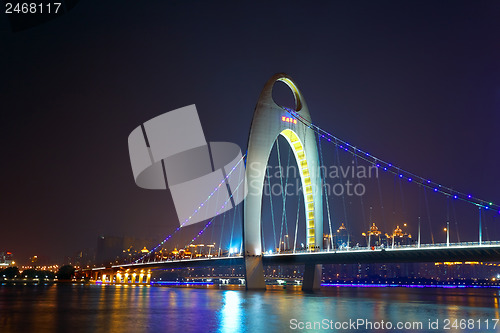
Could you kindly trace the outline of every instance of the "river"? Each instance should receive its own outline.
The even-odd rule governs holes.
[[[10,285],[0,285],[0,332],[104,332],[109,333],[132,332],[370,332],[472,332],[500,332],[500,324],[496,325],[499,317],[499,289],[489,288],[431,288],[325,287],[314,293],[306,293],[295,287],[272,286],[265,292],[247,292],[239,286],[166,287],[68,284]]]

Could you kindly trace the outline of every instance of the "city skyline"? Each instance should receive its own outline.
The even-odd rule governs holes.
[[[466,2],[448,2],[399,5],[367,2],[360,6],[344,3],[327,4],[327,10],[312,9],[294,2],[286,6],[268,4],[268,15],[252,5],[202,5],[192,12],[183,4],[144,5],[138,9],[131,3],[99,5],[101,15],[95,16],[95,4],[79,3],[72,11],[46,24],[15,33],[10,31],[5,16],[0,19],[0,36],[6,46],[0,55],[6,74],[0,84],[6,128],[1,135],[8,162],[2,164],[4,197],[0,218],[7,232],[0,235],[1,251],[10,251],[20,258],[36,255],[58,259],[81,249],[93,247],[97,236],[107,234],[136,234],[145,238],[162,238],[176,227],[177,221],[170,194],[144,191],[135,186],[130,168],[126,140],[129,132],[139,124],[168,110],[192,104],[198,105],[206,137],[213,141],[233,141],[245,149],[254,107],[265,81],[274,73],[287,72],[297,81],[307,100],[314,122],[338,136],[363,149],[416,173],[498,203],[500,180],[494,176],[500,165],[495,149],[500,138],[496,127],[500,119],[499,48],[495,42],[498,31],[494,14],[499,5],[486,1],[471,15]],[[306,10],[309,14],[298,24],[285,24],[274,17],[284,17],[289,20]]]

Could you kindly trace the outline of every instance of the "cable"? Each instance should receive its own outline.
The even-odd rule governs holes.
[[[225,207],[233,196],[236,191],[238,190],[239,186],[244,183],[245,179],[241,179],[239,183],[235,190],[224,203],[219,210],[219,211],[216,212],[216,216],[213,217],[204,227],[191,241],[189,244],[190,245],[198,238],[203,234],[206,229],[210,226],[215,218]]]
[[[296,224],[295,232],[294,243],[294,248],[293,253],[297,252],[296,251],[297,236],[298,232],[299,216],[300,210],[300,206],[301,196],[299,195],[298,203],[297,207]]]
[[[269,169],[267,168],[266,167],[267,180],[269,188],[269,193],[271,212],[271,219],[272,219],[274,238],[273,236],[274,245],[274,249],[276,249],[276,231],[274,214],[272,198],[271,177],[270,179],[269,173]]]
[[[321,166],[325,165],[324,164],[322,149],[321,145],[321,141],[318,136],[318,145],[320,154],[320,168],[322,180],[322,184],[321,186],[324,188],[326,205],[327,207],[327,213],[329,229],[330,233],[329,238],[330,249],[333,249],[333,239],[332,228],[330,211],[328,195],[327,187],[323,185],[325,182],[326,184],[326,178],[324,174],[324,170]]]
[[[428,221],[431,234],[432,244],[436,244],[434,242],[434,238],[432,230],[432,226],[430,214],[430,210],[428,201],[427,194],[424,187],[424,189],[425,203],[428,217]]]
[[[225,177],[212,192],[203,203],[200,204],[198,208],[194,211],[192,215],[190,216],[178,227],[168,236],[161,242],[146,254],[133,262],[137,263],[157,250],[161,246],[166,242],[171,239],[173,235],[177,233],[184,225],[192,219],[192,217],[196,215],[200,210],[213,196],[226,181],[228,178],[234,171],[237,167],[246,157],[246,152],[236,164]]]
[[[285,107],[281,107],[306,126],[316,132],[319,136],[327,141],[336,145],[343,149],[376,166],[394,174],[399,174],[403,178],[411,182],[419,183],[431,189],[435,192],[460,200],[482,207],[486,210],[496,210],[500,215],[500,206],[491,202],[474,197],[470,194],[465,194],[442,185],[425,178],[399,168],[358,148],[338,138],[309,121],[294,110]]]

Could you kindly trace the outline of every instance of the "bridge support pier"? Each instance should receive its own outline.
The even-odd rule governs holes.
[[[320,289],[322,274],[322,265],[320,264],[306,264],[305,267],[303,278],[302,290],[305,291],[309,291],[318,290]]]
[[[245,270],[246,290],[265,290],[266,288],[264,276],[263,264],[262,260],[262,256],[248,256],[248,254],[245,258]]]

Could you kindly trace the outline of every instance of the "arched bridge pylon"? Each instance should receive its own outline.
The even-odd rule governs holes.
[[[317,143],[314,131],[295,118],[273,100],[272,94],[275,83],[280,81],[286,84],[291,90],[295,98],[295,111],[310,122],[311,119],[307,105],[298,87],[288,75],[281,73],[270,78],[263,88],[256,106],[249,135],[246,168],[246,177],[248,192],[244,202],[243,232],[246,286],[247,289],[265,289],[265,284],[262,260],[262,200],[264,183],[269,157],[273,146],[279,135],[284,137],[293,151],[298,167],[302,186],[306,219],[306,246],[311,251],[322,249],[323,231],[323,206],[320,167]],[[321,265],[306,265],[303,284],[303,290],[310,290],[319,288],[321,277]]]

